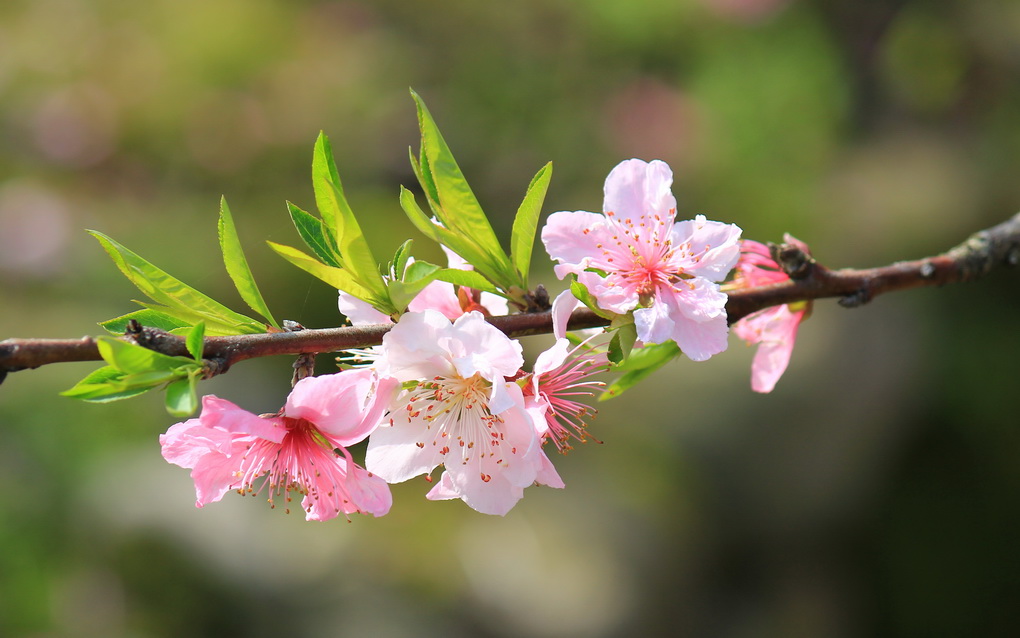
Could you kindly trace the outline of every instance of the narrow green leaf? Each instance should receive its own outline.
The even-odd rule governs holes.
[[[515,269],[520,277],[520,286],[527,289],[531,257],[541,209],[549,186],[552,174],[552,163],[549,162],[539,170],[529,185],[525,196],[515,216],[511,237],[511,255]]]
[[[646,378],[661,366],[654,366],[631,371],[626,373],[609,385],[602,394],[598,397],[598,401],[605,401],[617,397],[641,381]]]
[[[203,357],[205,326],[204,322],[198,322],[190,331],[185,341],[187,350],[197,362],[201,362]]]
[[[323,263],[330,266],[337,267],[341,266],[338,256],[338,250],[330,233],[325,226],[324,222],[291,203],[287,202],[288,209],[296,229],[304,242]]]
[[[391,266],[391,271],[395,279],[402,279],[406,270],[408,261],[411,256],[411,250],[414,240],[408,239],[396,250]]]
[[[198,406],[198,400],[196,390],[196,377],[190,375],[188,378],[177,380],[167,386],[165,398],[165,406],[170,415],[180,418],[187,417],[194,413]]]
[[[125,333],[129,321],[133,319],[143,326],[156,328],[168,331],[183,327],[190,327],[192,324],[165,312],[148,309],[144,309],[102,322],[98,324],[111,333],[117,335],[121,335]]]
[[[422,140],[422,152],[420,158],[422,177],[431,176],[441,212],[439,219],[450,231],[469,237],[497,265],[498,275],[497,281],[507,287],[516,283],[512,264],[500,244],[489,222],[427,108],[419,96],[412,89],[411,93],[416,103]],[[422,185],[428,193],[432,190],[427,182]]]
[[[98,240],[124,275],[152,300],[172,311],[175,316],[197,315],[227,325],[235,327],[234,334],[265,332],[264,326],[258,321],[235,312],[163,271],[112,239],[98,231],[88,231]]]
[[[187,358],[170,356],[159,353],[141,346],[109,337],[97,337],[97,347],[102,358],[110,365],[127,374],[174,370],[185,364],[194,363]]]
[[[194,325],[201,321],[206,322],[206,336],[222,336],[261,332],[266,331],[262,323],[254,324],[248,329],[242,330],[235,325],[226,323],[222,321],[197,312],[190,312],[185,309],[171,309],[165,306],[133,300],[147,310],[168,315],[172,317],[183,325],[167,330],[173,334],[186,333]]]
[[[333,229],[333,235],[340,254],[340,263],[363,287],[368,289],[378,296],[385,295],[385,284],[378,269],[378,264],[346,198],[335,164],[329,140],[324,133],[320,133],[315,145],[313,161],[313,188],[318,206],[325,226]]]
[[[63,396],[91,402],[105,402],[128,398],[149,391],[153,386],[125,389],[124,384],[120,382],[124,375],[121,371],[112,366],[107,365],[95,370],[82,379],[74,386],[60,393]]]
[[[257,285],[243,252],[233,219],[225,198],[221,196],[220,211],[218,229],[219,241],[225,267],[239,294],[249,307],[263,317],[273,326],[279,328],[278,324],[272,315]]]
[[[633,350],[623,363],[613,367],[613,371],[626,372],[652,367],[657,368],[681,355],[681,351],[674,341],[668,341],[661,344],[650,344]]]
[[[297,249],[272,242],[267,242],[272,249],[289,262],[331,286],[348,293],[371,304],[386,314],[390,314],[397,309],[392,308],[384,289],[381,296],[367,289],[354,279],[347,270],[326,265]]]
[[[487,279],[477,272],[473,271],[449,268],[445,268],[437,271],[432,275],[435,280],[445,281],[459,286],[463,286],[485,292],[502,295],[504,294]]]

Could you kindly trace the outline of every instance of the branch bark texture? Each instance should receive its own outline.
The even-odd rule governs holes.
[[[839,298],[839,303],[847,308],[859,306],[884,293],[926,286],[937,286],[974,280],[1000,267],[1016,267],[1020,262],[1020,217],[1020,212],[1001,224],[974,234],[964,242],[940,255],[868,269],[827,269],[793,245],[781,244],[775,250],[778,260],[791,279],[787,282],[729,292],[726,310],[731,324],[759,310],[781,304],[825,298]],[[206,338],[204,353],[213,373],[221,373],[238,361],[265,356],[334,352],[377,345],[391,326],[386,324]],[[0,381],[10,372],[63,362],[101,360],[95,338],[85,337],[79,339],[8,339],[0,342]],[[521,336],[553,332],[550,311],[493,317],[488,320],[509,336]],[[153,328],[144,327],[123,337],[165,354],[187,356],[184,339]],[[608,322],[589,310],[581,309],[572,314],[568,328],[577,329],[605,326]]]

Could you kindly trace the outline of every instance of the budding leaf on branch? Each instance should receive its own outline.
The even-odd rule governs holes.
[[[180,329],[190,329],[193,324],[167,313],[151,309],[144,309],[98,323],[105,329],[113,334],[121,335],[126,332],[128,323],[133,319],[141,325],[160,329],[169,332],[173,332]]]
[[[324,264],[334,267],[342,266],[338,257],[339,253],[332,235],[326,227],[324,222],[291,203],[287,202],[288,209],[296,229],[304,242]]]
[[[511,253],[514,265],[521,281],[527,286],[531,257],[540,214],[552,175],[552,163],[549,162],[539,170],[529,185],[525,197],[518,210],[514,220],[511,237]]]
[[[98,240],[124,275],[146,295],[156,302],[156,306],[139,302],[147,308],[183,320],[192,325],[201,319],[207,321],[210,327],[215,326],[218,334],[245,334],[262,333],[266,331],[262,322],[235,312],[204,294],[173,277],[99,231],[87,231]]]
[[[203,372],[202,362],[185,357],[165,355],[132,343],[108,337],[99,337],[96,346],[107,365],[92,372],[61,395],[92,402],[107,402],[132,397],[164,384],[175,387],[172,401],[167,399],[168,410],[175,416],[187,416],[197,408],[197,400],[193,395],[190,403],[181,393],[185,386],[177,385],[183,380],[189,390],[194,395],[194,387]],[[204,326],[199,325],[188,339],[189,351],[201,353],[201,340],[204,333]],[[191,412],[182,411],[191,404]]]
[[[360,284],[348,270],[324,264],[303,252],[294,248],[270,241],[266,243],[278,254],[289,262],[333,287],[344,291],[369,303],[384,312],[389,313],[393,310],[382,310],[391,306],[384,289],[384,296],[377,295]]]
[[[239,294],[248,306],[268,321],[273,326],[279,329],[279,325],[273,317],[255,281],[242,249],[238,235],[228,206],[225,197],[221,197],[218,231],[220,245],[225,267]]]
[[[512,241],[516,257],[512,260],[501,246],[485,214],[455,160],[430,113],[421,98],[412,89],[411,93],[416,103],[422,144],[418,158],[411,152],[411,163],[431,209],[441,227],[433,229],[426,228],[433,223],[420,208],[406,189],[401,190],[401,204],[413,224],[428,237],[445,245],[462,257],[506,296],[522,306],[527,305],[522,292],[527,289],[527,273],[538,216],[551,173],[548,165],[533,179],[518,216]]]
[[[321,131],[315,145],[312,168],[313,186],[317,206],[326,229],[332,228],[332,235],[338,249],[340,266],[349,271],[354,279],[364,288],[370,291],[378,298],[386,298],[385,285],[378,268],[378,264],[346,198],[336,167],[328,137]]]

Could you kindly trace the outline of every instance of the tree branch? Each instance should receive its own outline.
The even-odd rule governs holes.
[[[726,308],[730,324],[756,311],[780,304],[834,297],[845,307],[857,307],[884,293],[924,286],[938,286],[977,279],[998,267],[1020,265],[1020,217],[1020,212],[1005,222],[975,234],[959,245],[940,255],[876,268],[830,270],[790,243],[774,247],[777,260],[792,278],[787,282],[729,292]],[[214,374],[223,372],[236,362],[263,356],[335,352],[379,344],[391,326],[386,324],[206,338],[204,352]],[[10,372],[63,362],[101,360],[94,337],[78,339],[8,339],[0,342],[0,382]],[[552,332],[551,312],[540,312],[493,317],[488,320],[511,337]],[[147,326],[122,337],[165,354],[187,356],[184,339]],[[589,310],[583,309],[572,313],[569,329],[577,329],[605,326],[608,322]]]

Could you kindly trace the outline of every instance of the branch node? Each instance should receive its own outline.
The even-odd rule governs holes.
[[[926,260],[922,264],[919,271],[920,276],[924,279],[930,279],[935,276],[936,272],[935,266],[930,261]]]
[[[1007,266],[1011,267],[1015,267],[1020,265],[1020,244],[1014,244],[1011,248],[1007,253],[1005,260]]]
[[[872,293],[867,287],[862,287],[855,292],[840,298],[837,303],[844,308],[856,308],[869,302],[873,297]]]
[[[770,252],[773,259],[791,279],[797,280],[808,278],[812,267],[816,264],[814,260],[802,247],[790,242],[779,244],[769,243]]]
[[[206,359],[203,362],[203,374],[202,378],[206,380],[224,373],[229,369],[230,365],[229,361],[225,358],[219,357]]]

